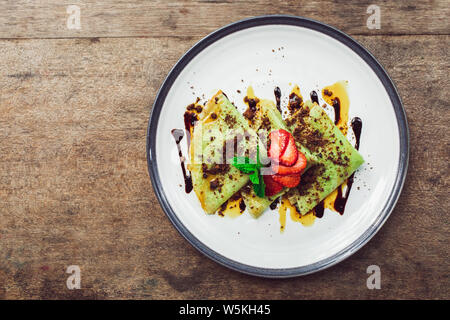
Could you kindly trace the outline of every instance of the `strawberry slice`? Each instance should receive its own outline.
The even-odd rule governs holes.
[[[283,185],[279,183],[273,179],[273,176],[267,175],[263,175],[264,182],[266,186],[265,193],[266,196],[272,196],[278,193],[283,189]]]
[[[275,163],[272,163],[272,171],[279,175],[284,175],[301,174],[305,168],[307,163],[307,161],[303,153],[298,151],[298,155],[297,160],[294,165],[290,166],[290,167]]]
[[[294,138],[290,133],[289,136],[289,140],[287,146],[285,150],[282,154],[280,158],[280,162],[281,164],[287,166],[291,166],[295,164],[293,163],[296,163],[298,157],[298,153]]]
[[[285,176],[280,175],[276,175],[272,176],[273,180],[281,184],[285,187],[290,188],[296,187],[300,182],[301,178],[300,174],[294,174],[290,175],[283,175]]]
[[[270,142],[270,147],[268,153],[269,157],[277,161],[282,156],[285,151],[289,141],[290,133],[285,130],[281,129],[274,131],[271,132],[269,136]]]

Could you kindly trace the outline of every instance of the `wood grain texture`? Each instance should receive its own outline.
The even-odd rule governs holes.
[[[0,79],[0,213],[0,297],[7,298],[345,298],[427,298],[448,297],[448,234],[449,191],[448,165],[450,137],[446,130],[450,115],[445,89],[449,84],[446,51],[450,43],[449,36],[412,36],[390,37],[356,37],[380,59],[397,84],[406,108],[411,132],[411,162],[405,189],[393,214],[377,236],[356,255],[327,271],[293,280],[265,280],[239,274],[220,266],[199,254],[173,228],[161,209],[151,188],[146,167],[145,138],[149,109],[158,88],[167,72],[180,55],[192,45],[192,41],[169,38],[147,39],[104,39],[93,41],[82,39],[1,41],[0,54],[3,64]],[[82,269],[83,290],[68,291],[65,287],[65,267],[77,263]],[[379,264],[383,273],[382,291],[370,291],[365,287],[366,266]]]
[[[127,0],[72,0],[68,1],[52,0],[39,1],[15,0],[7,2],[0,11],[0,38],[49,38],[72,37],[133,37],[196,36],[209,33],[219,27],[247,17],[270,14],[283,14],[298,15],[316,19],[337,27],[346,32],[355,34],[447,34],[450,29],[450,7],[447,0],[422,1],[375,1],[381,10],[382,29],[378,30],[370,30],[366,27],[367,7],[375,2],[368,0],[351,2],[340,0],[313,1],[309,0],[288,0],[278,1],[274,0],[202,1],[173,1],[161,0],[157,1],[139,0],[131,2]],[[79,5],[81,12],[81,30],[70,30],[65,26],[68,15],[65,8],[69,5]]]
[[[75,35],[65,30],[65,3],[58,1],[20,1],[8,1],[0,10],[0,35],[0,90],[0,298],[91,299],[126,298],[148,299],[187,298],[201,299],[262,298],[286,299],[365,298],[449,298],[449,170],[450,136],[447,129],[450,117],[447,89],[450,85],[448,51],[450,40],[448,33],[448,8],[445,1],[435,1],[429,7],[423,2],[379,2],[380,7],[387,6],[381,31],[367,31],[364,14],[367,3],[345,4],[345,12],[332,2],[298,1],[272,8],[263,0],[230,2],[100,1],[82,1],[88,8],[82,31]],[[156,200],[148,177],[145,150],[145,137],[149,112],[157,91],[168,71],[183,53],[204,35],[226,23],[251,15],[276,12],[302,14],[325,21],[351,33],[379,59],[395,82],[403,100],[409,122],[411,143],[410,166],[405,188],[393,213],[381,230],[367,245],[347,260],[325,271],[304,277],[286,280],[259,279],[229,270],[207,259],[190,246],[174,229]],[[373,264],[380,265],[382,272],[382,290],[366,289],[366,267]],[[66,289],[66,267],[73,264],[81,266],[82,290]]]

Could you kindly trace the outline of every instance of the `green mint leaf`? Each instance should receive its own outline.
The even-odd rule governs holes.
[[[255,185],[256,184],[260,184],[259,174],[257,170],[255,170],[249,177],[251,182]]]
[[[233,166],[245,173],[250,173],[257,170],[256,164],[250,162],[250,159],[247,157],[234,157],[233,160]]]
[[[266,186],[264,182],[263,178],[260,172],[261,167],[263,166],[260,161],[259,144],[257,146],[257,156],[256,163],[252,163],[252,161],[247,157],[234,157],[233,160],[232,165],[242,172],[245,173],[250,174],[249,177],[250,181],[252,182],[254,191],[258,197],[265,198],[265,190]]]
[[[241,171],[241,172],[246,173],[248,174],[253,172],[257,170],[256,169],[254,165],[234,165],[235,167]]]
[[[265,189],[266,187],[262,176],[260,175],[259,174],[259,179],[260,183],[258,184],[253,184],[253,187],[254,191],[258,197],[263,198],[265,197]]]

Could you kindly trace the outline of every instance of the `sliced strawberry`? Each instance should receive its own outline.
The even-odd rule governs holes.
[[[283,165],[272,162],[272,171],[279,175],[284,175],[301,174],[305,168],[307,163],[307,161],[303,153],[298,151],[298,155],[296,163],[292,166],[288,167]]]
[[[269,136],[270,142],[270,147],[268,153],[269,157],[277,161],[283,154],[284,153],[289,141],[290,133],[285,130],[281,129],[274,131],[271,132]]]
[[[272,176],[273,180],[281,184],[285,187],[290,188],[296,187],[299,183],[300,183],[301,177],[299,173],[298,174],[288,175],[283,175],[285,176],[280,175],[276,175]]]
[[[266,186],[265,193],[266,196],[272,196],[278,193],[283,189],[283,185],[275,181],[272,176],[268,175],[263,175],[264,182]]]
[[[283,165],[287,166],[291,166],[295,163],[296,163],[298,157],[298,153],[294,138],[290,133],[289,136],[289,141],[285,150],[282,154],[280,158],[280,163]]]

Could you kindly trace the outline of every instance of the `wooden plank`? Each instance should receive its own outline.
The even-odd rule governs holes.
[[[205,35],[222,26],[238,20],[253,16],[272,14],[284,14],[304,16],[322,21],[353,35],[394,34],[448,34],[450,30],[450,7],[447,0],[437,0],[431,5],[429,1],[376,1],[381,11],[381,30],[368,30],[367,25],[367,8],[374,3],[369,0],[354,2],[350,5],[345,2],[328,0],[324,1],[299,0],[291,1],[256,0],[250,2],[244,1],[168,1],[164,0],[154,1],[139,0],[132,3],[124,0],[81,0],[62,1],[58,0],[40,1],[14,0],[2,5],[0,12],[0,38],[50,38],[73,37],[162,37],[167,36],[188,37]],[[81,12],[80,20],[81,26],[80,30],[66,28],[69,15],[66,11],[67,5],[78,5]]]
[[[0,42],[0,188],[0,298],[275,298],[279,299],[350,298],[449,298],[448,234],[449,190],[448,164],[450,139],[447,128],[450,116],[445,88],[449,86],[447,50],[450,44],[450,36],[355,37],[369,48],[387,69],[398,87],[406,108],[411,132],[411,158],[408,178],[401,198],[391,217],[377,236],[354,256],[327,271],[305,277],[288,280],[265,280],[243,275],[220,266],[198,253],[175,231],[158,204],[149,180],[145,155],[145,135],[149,111],[157,90],[172,65],[197,39],[160,38],[25,40],[4,40]],[[72,264],[80,265],[82,272],[82,290],[67,290],[65,269]],[[368,290],[366,268],[373,264],[380,265],[382,273],[382,290]]]

